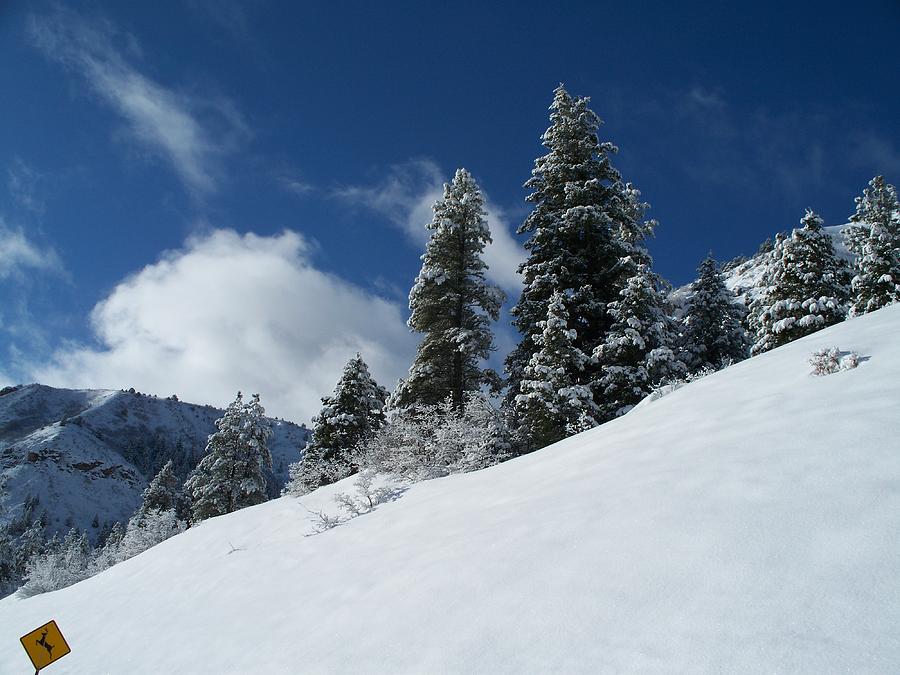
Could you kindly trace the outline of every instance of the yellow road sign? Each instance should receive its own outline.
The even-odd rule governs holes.
[[[54,620],[51,621],[20,638],[23,646],[37,671],[38,671],[66,655],[71,651],[63,636]]]

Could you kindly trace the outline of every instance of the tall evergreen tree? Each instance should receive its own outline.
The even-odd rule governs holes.
[[[323,406],[318,416],[313,419],[313,432],[300,461],[290,467],[291,479],[285,489],[285,493],[302,494],[355,473],[354,454],[384,423],[384,407],[388,392],[374,381],[362,356],[358,353],[346,365],[332,395],[321,398]]]
[[[515,403],[519,424],[518,434],[524,450],[538,449],[566,437],[575,429],[589,428],[597,424],[598,412],[590,386],[578,382],[577,376],[584,370],[589,360],[588,356],[575,345],[576,331],[569,328],[569,316],[563,294],[556,290],[548,302],[546,318],[537,324],[541,332],[532,339],[537,349],[532,355],[520,381],[518,394]]]
[[[611,164],[610,156],[618,151],[612,143],[599,141],[597,133],[602,121],[588,106],[589,98],[573,98],[561,84],[555,91],[550,116],[551,124],[541,138],[548,153],[536,159],[531,178],[524,184],[531,192],[526,199],[535,206],[517,232],[531,235],[525,245],[529,256],[519,269],[524,285],[519,301],[512,311],[513,323],[522,335],[519,345],[508,356],[506,364],[509,386],[506,403],[511,403],[521,393],[519,384],[532,357],[540,349],[534,339],[543,332],[539,325],[547,319],[548,304],[555,293],[564,294],[569,315],[568,330],[573,331],[572,346],[588,355],[612,324],[605,305],[616,299],[617,264],[622,252],[615,239],[622,225],[631,222],[635,203],[629,199],[618,172]],[[566,377],[574,383],[589,385],[594,373],[588,367],[567,372]]]
[[[485,245],[491,242],[481,193],[472,176],[464,169],[458,169],[451,183],[445,184],[443,197],[434,204],[432,222],[426,226],[432,233],[422,259],[422,267],[409,296],[411,315],[408,323],[411,330],[424,334],[407,379],[399,384],[391,405],[398,408],[436,404],[450,396],[457,411],[464,405],[466,393],[478,391],[482,384],[492,382],[491,374],[479,364],[493,350],[493,338],[489,322],[498,320],[500,308],[505,298],[502,291],[485,280],[486,265],[482,258]]]
[[[755,315],[756,340],[752,349],[753,354],[764,352],[844,320],[847,311],[849,272],[847,264],[835,254],[831,238],[822,228],[822,219],[808,208],[801,221],[803,227],[794,229],[789,237],[777,237],[764,280],[766,287],[762,296],[750,309]]]
[[[151,511],[161,512],[175,509],[178,504],[178,491],[180,483],[174,472],[172,460],[169,460],[161,469],[153,479],[143,493],[142,503],[133,517],[140,521]]]
[[[667,303],[660,279],[646,263],[640,263],[619,294],[619,299],[609,304],[609,312],[614,322],[604,339],[594,350],[593,356],[601,371],[596,385],[602,420],[608,420],[625,413],[649,393],[653,385],[665,378],[683,375],[686,369],[671,347],[677,341],[674,325],[667,311]]]
[[[710,255],[698,266],[698,277],[691,285],[683,321],[682,344],[685,362],[693,373],[706,368],[719,369],[724,363],[741,361],[749,356],[749,342],[742,323],[746,312],[743,306],[735,302],[736,296],[725,285],[715,260]]]
[[[239,391],[236,399],[228,408],[223,417],[216,421],[217,431],[209,437],[205,455],[185,484],[185,491],[191,495],[192,516],[195,522],[208,518],[228,513],[266,501],[266,481],[263,470],[271,467],[271,457],[267,444],[271,429],[259,400],[259,395],[255,393],[249,403],[243,403],[242,395]]]
[[[858,315],[873,311],[889,304],[900,301],[900,206],[895,186],[886,183],[883,176],[877,176],[871,180],[861,197],[856,198],[856,212],[850,219],[853,224],[845,230],[845,242],[849,250],[856,254],[852,284],[853,299],[850,314]]]

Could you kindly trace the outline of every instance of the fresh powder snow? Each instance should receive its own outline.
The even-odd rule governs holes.
[[[395,501],[317,535],[311,511],[336,510],[333,494],[352,490],[352,478],[300,498],[285,497],[206,522],[73,587],[24,600],[12,596],[0,602],[0,673],[29,673],[29,663],[18,637],[54,618],[73,650],[48,673],[308,673],[897,672],[900,654],[900,305],[896,305],[839,324],[686,385],[602,426],[490,469],[415,484]],[[833,347],[860,355],[858,368],[814,377],[808,361],[813,352]]]

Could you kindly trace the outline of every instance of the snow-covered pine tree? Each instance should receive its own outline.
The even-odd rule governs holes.
[[[649,393],[653,386],[664,379],[684,376],[686,369],[671,347],[676,341],[674,322],[669,316],[666,298],[660,278],[644,263],[639,263],[619,295],[619,299],[609,304],[608,310],[614,322],[604,339],[594,350],[593,357],[600,370],[596,391],[600,407],[600,418],[605,421],[626,413]],[[622,265],[629,265],[631,261],[625,260]]]
[[[290,479],[283,492],[296,495],[308,493],[322,485],[329,484],[355,473],[354,457],[358,450],[384,424],[384,408],[387,395],[387,390],[376,383],[361,355],[357,353],[346,365],[332,395],[321,398],[323,406],[318,416],[313,419],[313,432],[300,461],[290,467]]]
[[[526,199],[535,206],[517,232],[531,235],[524,245],[529,256],[519,269],[524,285],[519,301],[512,311],[513,323],[522,336],[519,344],[507,357],[508,388],[506,402],[511,408],[522,391],[520,383],[532,358],[540,349],[534,339],[543,333],[539,325],[547,320],[548,304],[555,293],[564,293],[572,346],[587,355],[601,340],[612,322],[605,310],[606,304],[617,299],[616,265],[622,251],[614,239],[621,224],[630,222],[634,203],[628,202],[619,172],[611,165],[610,156],[618,151],[612,143],[599,141],[597,133],[602,121],[588,106],[588,97],[573,98],[561,84],[555,91],[550,116],[551,124],[541,138],[548,152],[535,160],[532,176],[524,185],[532,191]],[[572,361],[564,379],[571,384],[590,385],[595,370],[578,366]]]
[[[185,492],[190,495],[193,521],[198,522],[207,518],[228,513],[267,501],[266,482],[263,469],[271,466],[271,457],[267,444],[271,431],[258,395],[254,394],[250,403],[243,403],[242,395],[239,391],[236,399],[228,408],[223,417],[216,421],[217,431],[209,437],[205,455],[185,484]]]
[[[886,183],[883,176],[876,176],[871,181],[861,197],[856,198],[856,212],[850,219],[853,224],[844,231],[846,247],[856,255],[852,285],[853,298],[850,314],[859,315],[873,311],[889,304],[900,301],[900,206],[895,186]]]
[[[4,523],[0,527],[0,597],[4,596],[14,591],[18,585],[19,580],[16,568],[14,538],[9,531],[8,525]]]
[[[690,286],[691,295],[687,302],[682,322],[682,356],[691,372],[697,372],[706,368],[719,369],[726,363],[741,361],[749,356],[749,341],[742,323],[747,310],[742,305],[735,302],[736,296],[725,285],[715,260],[710,255],[698,266],[698,277]]]
[[[152,480],[143,493],[142,503],[133,517],[141,520],[149,511],[165,511],[175,509],[178,504],[178,497],[179,481],[174,472],[172,460],[169,460]]]
[[[452,181],[444,186],[443,197],[433,205],[433,221],[426,226],[432,233],[422,258],[422,267],[409,296],[410,317],[408,327],[424,335],[407,378],[399,384],[391,400],[391,407],[398,408],[436,404],[451,396],[455,409],[462,409],[467,393],[479,390],[482,384],[491,383],[494,378],[480,363],[494,348],[490,322],[498,320],[500,308],[505,299],[503,291],[485,281],[486,265],[482,258],[485,245],[492,241],[487,222],[481,192],[471,174],[464,169],[458,169]]]
[[[559,291],[555,291],[549,301],[545,318],[535,326],[541,331],[531,339],[537,350],[532,355],[519,382],[519,393],[515,400],[518,423],[518,435],[522,450],[538,449],[567,437],[571,425],[594,426],[599,415],[590,385],[578,381],[589,359],[586,354],[574,344],[577,332],[569,327],[569,315],[566,305],[567,298]]]
[[[844,320],[847,310],[849,278],[849,269],[845,261],[835,254],[831,238],[822,228],[822,219],[808,208],[801,222],[803,227],[794,229],[789,237],[777,237],[765,278],[766,287],[762,296],[750,309],[755,312],[756,339],[752,349],[753,355],[764,352]]]

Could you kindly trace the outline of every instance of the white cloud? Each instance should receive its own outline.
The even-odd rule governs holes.
[[[430,159],[418,159],[390,167],[384,179],[374,185],[344,187],[333,191],[334,196],[353,204],[359,205],[379,213],[404,232],[414,245],[423,248],[429,237],[429,232],[425,226],[432,220],[432,206],[443,194],[443,185],[446,179],[439,166]],[[512,230],[502,209],[492,203],[485,193],[485,208],[493,242],[485,248],[484,259],[488,266],[487,277],[504,289],[514,298],[521,289],[521,279],[516,271],[519,265],[525,258],[525,252],[512,234]]]
[[[12,277],[21,279],[28,271],[43,271],[64,274],[63,266],[56,252],[51,247],[41,247],[29,239],[21,228],[9,228],[0,216],[0,279],[6,279]]]
[[[360,350],[379,382],[390,388],[405,373],[414,351],[415,339],[406,328],[403,308],[317,269],[311,261],[311,248],[301,235],[288,230],[277,236],[240,235],[231,230],[217,230],[189,240],[183,249],[166,253],[158,261],[118,284],[92,311],[91,323],[100,347],[78,344],[60,348],[49,364],[31,369],[36,380],[58,386],[121,388],[130,387],[160,395],[175,393],[186,400],[225,405],[238,389],[260,393],[269,413],[299,421],[310,418],[320,408],[320,397],[331,392],[347,359]]]
[[[225,99],[205,98],[167,88],[141,73],[129,60],[140,55],[140,47],[131,35],[122,36],[123,48],[117,49],[113,41],[121,35],[109,21],[89,22],[69,10],[57,9],[52,15],[31,17],[30,32],[33,41],[48,57],[84,77],[94,93],[126,120],[131,137],[142,147],[168,160],[186,186],[198,194],[215,189],[222,172],[221,161],[249,132],[235,106]]]

